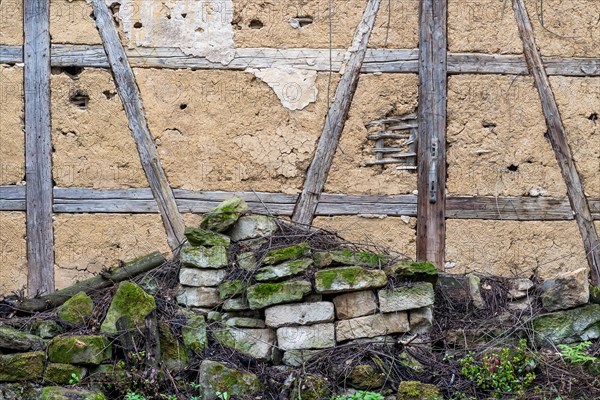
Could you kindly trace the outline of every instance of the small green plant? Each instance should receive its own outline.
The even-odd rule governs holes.
[[[586,353],[592,343],[587,341],[577,344],[567,345],[563,344],[559,344],[558,347],[563,358],[573,364],[577,364],[581,363],[592,362],[596,360],[596,358],[588,355]]]
[[[230,400],[231,397],[228,392],[222,392],[218,391],[217,390],[216,395],[219,400]]]
[[[201,386],[201,385],[195,382],[190,382],[190,387],[194,390],[200,390]]]
[[[503,349],[499,352],[486,355],[479,360],[474,358],[473,354],[470,354],[459,361],[461,368],[461,373],[466,377],[473,381],[480,389],[491,391],[491,394],[497,398],[502,398],[503,395],[510,394],[520,397],[524,396],[525,390],[531,385],[535,378],[535,361],[532,355],[528,352],[526,340],[521,340],[518,347],[512,350],[507,348]]]
[[[146,399],[143,395],[136,392],[128,392],[126,395],[126,400],[146,400]]]
[[[332,397],[331,400],[382,400],[385,398],[381,394],[374,392],[360,391],[348,395],[336,396]]]
[[[80,378],[76,373],[72,373],[68,382],[69,385],[74,385],[79,383],[80,382]]]

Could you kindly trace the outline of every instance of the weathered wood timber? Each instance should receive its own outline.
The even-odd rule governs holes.
[[[344,71],[336,90],[335,96],[325,119],[324,127],[306,175],[304,185],[292,215],[292,220],[299,223],[310,225],[313,219],[339,142],[358,83],[361,68],[365,57],[367,46],[379,8],[380,0],[369,0],[364,11],[362,19],[356,30],[352,44],[348,52],[349,56],[347,64],[343,67]]]
[[[294,49],[252,48],[237,49],[233,60],[227,65],[210,62],[206,58],[186,55],[180,50],[175,48],[138,48],[125,50],[132,67],[146,68],[240,70],[248,68],[291,67],[327,72],[330,68],[329,61],[329,50],[304,48]],[[471,53],[447,53],[448,74],[497,74],[528,75],[528,70],[524,55],[514,55]],[[368,49],[361,69],[361,73],[418,73],[418,49]],[[77,45],[56,44],[52,46],[52,66],[75,66],[105,68],[109,66],[103,47],[98,45]],[[548,75],[577,76],[600,76],[600,58],[568,57],[542,57]],[[0,63],[14,64],[23,62],[22,46],[0,46]],[[346,49],[332,49],[332,71],[340,71]]]
[[[140,157],[141,163],[159,209],[167,235],[167,239],[172,250],[176,253],[184,239],[183,233],[185,226],[183,219],[179,211],[169,183],[162,167],[156,147],[149,130],[144,112],[140,93],[134,75],[123,48],[111,13],[103,0],[93,0],[92,3],[96,22],[114,78],[118,92],[123,104]]]
[[[50,102],[50,46],[49,23],[49,0],[24,0],[24,57],[25,143],[26,209],[27,264],[28,265],[27,286],[29,296],[54,292],[54,247],[52,213],[52,157]]]
[[[535,197],[449,196],[447,200],[447,219],[515,220],[520,221],[563,221],[575,219],[568,198]],[[154,200],[150,189],[122,189],[54,188],[54,213],[157,213],[158,209]],[[291,215],[298,196],[279,193],[259,192],[226,192],[222,191],[206,192],[175,189],[174,194],[181,212],[206,213],[221,202],[235,195],[244,199],[248,204],[251,212],[287,216]],[[382,196],[337,194],[323,193],[316,211],[317,216],[370,214],[396,216],[416,216],[417,204],[417,197],[413,195],[386,195]],[[25,188],[21,186],[0,186],[0,211],[25,211]],[[588,199],[594,220],[600,220],[600,199]]]
[[[447,86],[447,0],[420,0],[419,67],[418,148],[418,195],[417,236],[416,241],[418,261],[429,261],[435,264],[440,270],[444,270],[445,258],[445,230],[446,194],[445,190],[446,174],[446,140]]]
[[[523,0],[513,0],[513,7],[524,49],[525,55],[541,99],[542,107],[548,130],[548,136],[554,152],[567,188],[567,192],[584,244],[586,255],[591,272],[592,280],[595,286],[600,285],[600,244],[582,182],[569,147],[567,136],[555,98],[539,52],[537,48],[531,23]]]
[[[109,287],[114,284],[134,277],[141,274],[149,271],[163,264],[166,261],[160,252],[154,252],[144,256],[133,260],[124,264],[120,267],[110,271],[77,283],[69,287],[38,297],[24,299],[10,304],[16,311],[29,312],[38,312],[57,307],[76,294],[82,291],[88,294]]]

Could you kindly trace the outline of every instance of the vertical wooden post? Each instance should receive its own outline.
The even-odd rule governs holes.
[[[581,179],[572,156],[563,122],[538,50],[530,20],[523,0],[513,0],[513,6],[520,34],[522,39],[525,56],[539,93],[548,131],[548,135],[567,188],[568,197],[583,240],[587,259],[591,272],[592,281],[596,286],[600,285],[600,243],[590,210]]]
[[[434,262],[439,269],[444,269],[445,257],[445,221],[446,145],[447,79],[447,0],[420,0],[419,68],[419,92],[418,161],[417,260]]]
[[[28,295],[33,296],[54,291],[54,259],[52,215],[52,182],[51,155],[52,151],[50,113],[50,47],[49,24],[49,0],[24,0],[24,63],[25,138],[26,196],[26,223],[28,278]]]
[[[380,0],[369,0],[365,8],[362,19],[357,28],[349,51],[350,55],[343,74],[337,87],[334,99],[328,111],[321,136],[307,172],[302,192],[298,199],[292,216],[292,220],[299,223],[308,225],[312,223],[339,141],[342,132],[346,122],[350,108],[358,83],[360,73],[366,53],[368,43],[380,5]]]
[[[185,224],[179,211],[171,188],[161,164],[157,150],[149,130],[144,112],[140,93],[131,67],[119,38],[112,14],[109,10],[104,0],[92,0],[93,9],[97,27],[112,71],[116,86],[129,122],[129,126],[135,141],[142,165],[150,187],[158,206],[167,235],[168,242],[173,252],[177,253],[180,245],[185,240],[184,235]]]

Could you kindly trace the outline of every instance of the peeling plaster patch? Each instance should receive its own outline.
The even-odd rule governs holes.
[[[219,62],[226,66],[234,57],[235,52],[234,48],[232,20],[233,16],[233,5],[232,0],[199,0],[195,1],[183,0],[117,0],[121,5],[118,15],[123,27],[123,31],[131,48],[138,47],[174,47],[178,48],[187,55],[205,57],[212,62]],[[107,0],[107,4],[115,3],[115,0]]]
[[[266,83],[272,88],[284,107],[293,110],[299,110],[303,109],[311,103],[315,102],[317,98],[318,90],[316,86],[317,71],[297,69],[289,67],[274,67],[263,69],[246,69],[245,72],[251,73]]]

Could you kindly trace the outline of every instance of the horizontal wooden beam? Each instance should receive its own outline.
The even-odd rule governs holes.
[[[574,219],[570,204],[567,198],[532,197],[451,196],[447,197],[447,219],[517,220],[522,221],[561,221]],[[113,189],[61,188],[55,187],[54,192],[54,213],[157,213],[158,210],[150,189]],[[418,198],[414,195],[390,195],[386,196],[352,195],[323,193],[317,208],[317,216],[338,215],[363,215],[416,216]],[[216,191],[206,192],[175,189],[174,193],[180,212],[203,213],[209,211],[222,201],[234,195],[240,196],[248,202],[250,210],[257,213],[271,213],[284,216],[288,216],[292,214],[297,195],[266,192],[238,192]],[[25,186],[0,186],[0,211],[25,211]],[[600,199],[588,199],[594,220],[600,220]]]
[[[324,72],[330,70],[328,49],[300,49],[244,48],[236,50],[235,58],[227,65],[211,62],[203,57],[188,56],[176,48],[137,48],[127,50],[127,55],[132,67],[183,69],[184,68],[205,69],[242,70],[249,68],[266,68],[280,66],[287,66]],[[450,74],[497,74],[528,75],[528,69],[523,55],[511,55],[472,53],[448,53],[447,67]],[[380,72],[385,73],[418,73],[418,49],[368,49],[361,72],[366,73]],[[66,45],[54,44],[52,48],[52,66],[74,66],[108,68],[108,61],[101,45]],[[579,76],[600,76],[600,58],[542,57],[548,75]],[[23,62],[22,46],[0,46],[0,63],[14,64]],[[341,67],[346,49],[333,49],[331,70],[338,72]]]

